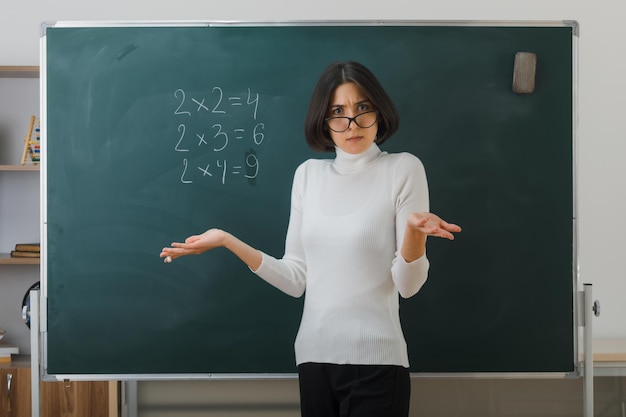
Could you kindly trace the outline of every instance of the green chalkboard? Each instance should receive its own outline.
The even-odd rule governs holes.
[[[357,24],[205,25],[175,24],[51,25],[44,30],[44,221],[45,239],[43,288],[45,315],[44,365],[47,375],[138,376],[148,378],[165,375],[276,374],[296,372],[293,348],[303,301],[284,295],[255,276],[230,253],[222,249],[165,265],[158,256],[161,248],[210,227],[224,228],[271,255],[281,257],[289,214],[291,178],[296,167],[307,158],[332,158],[334,154],[311,153],[303,139],[303,121],[310,94],[320,72],[334,60],[357,60],[368,66],[379,78],[399,108],[402,127],[382,149],[412,152],[423,161],[428,175],[432,211],[464,227],[456,242],[430,239],[428,249],[431,266],[429,280],[418,295],[401,303],[401,315],[413,372],[446,373],[514,372],[575,372],[575,277],[573,127],[575,25],[489,25],[383,24]],[[531,52],[537,55],[535,92],[516,95],[511,89],[516,52]]]

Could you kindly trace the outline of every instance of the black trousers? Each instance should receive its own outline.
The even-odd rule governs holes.
[[[409,413],[410,393],[410,377],[408,369],[399,366],[359,365],[344,365],[309,363],[298,365],[300,391],[301,411],[302,417],[408,417]]]

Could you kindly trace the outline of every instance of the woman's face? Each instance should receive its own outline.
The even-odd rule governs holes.
[[[352,154],[358,154],[363,152],[369,148],[375,140],[378,130],[377,113],[371,111],[376,110],[373,105],[356,84],[350,82],[341,85],[337,87],[331,97],[329,108],[327,115],[328,118],[337,117],[346,117],[353,118],[367,112],[372,112],[361,116],[358,120],[361,126],[366,126],[373,123],[370,127],[360,127],[354,120],[349,121],[349,126],[344,132],[339,132],[329,129],[330,136],[337,147],[347,153]],[[329,128],[334,126],[336,130],[341,130],[348,124],[346,119],[337,119],[328,123]]]

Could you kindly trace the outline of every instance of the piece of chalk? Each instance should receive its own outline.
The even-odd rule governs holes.
[[[172,261],[172,260],[171,256],[167,256],[165,259],[166,264],[167,263],[171,263]]]

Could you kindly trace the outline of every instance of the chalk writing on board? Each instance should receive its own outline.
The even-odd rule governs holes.
[[[182,89],[176,89],[173,95],[175,99],[173,113],[178,123],[173,151],[181,157],[180,183],[185,184],[210,180],[226,185],[230,178],[240,176],[250,181],[258,176],[260,164],[256,153],[251,147],[260,147],[265,140],[265,123],[258,120],[260,100],[259,95],[248,88],[242,93],[231,93],[216,85],[208,91],[188,93]]]
[[[220,180],[222,184],[226,183],[227,174],[232,175],[241,175],[248,179],[253,179],[257,176],[259,168],[258,158],[254,154],[250,153],[244,158],[244,165],[240,164],[236,164],[230,165],[229,161],[225,159],[221,160],[216,160],[215,163],[210,162],[204,166],[197,166],[197,169],[201,172],[202,176],[206,176],[211,177],[215,176]],[[183,160],[183,171],[181,177],[181,182],[187,184],[194,182],[187,177],[189,166],[189,161],[185,157]]]

